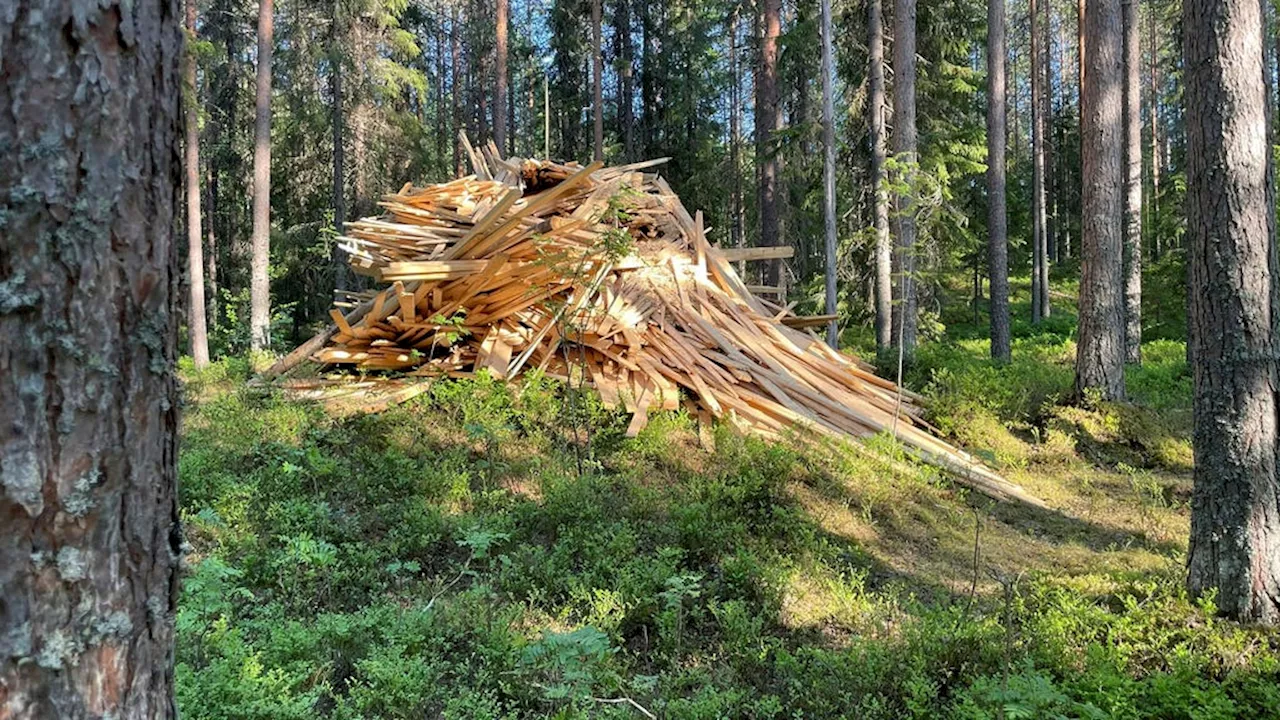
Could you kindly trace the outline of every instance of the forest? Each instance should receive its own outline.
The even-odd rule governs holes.
[[[0,9],[0,482],[0,718],[341,718],[1042,718],[1280,718],[1280,280],[1275,173],[1280,125],[1280,2],[1272,0],[262,0],[14,0]]]

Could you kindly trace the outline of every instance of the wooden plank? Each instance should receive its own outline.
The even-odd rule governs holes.
[[[794,257],[795,251],[792,246],[762,246],[760,247],[734,248],[716,248],[723,259],[729,262],[754,261],[763,260],[786,259]]]

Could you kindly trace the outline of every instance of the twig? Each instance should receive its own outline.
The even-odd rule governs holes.
[[[594,701],[607,704],[629,704],[646,717],[652,720],[656,720],[656,716],[637,702],[629,697],[624,696],[619,698],[608,698],[592,697]]]

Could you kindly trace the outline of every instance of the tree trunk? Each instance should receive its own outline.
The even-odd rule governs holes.
[[[871,136],[871,182],[874,196],[875,266],[874,306],[875,310],[875,329],[878,354],[883,355],[894,345],[892,338],[892,241],[890,235],[889,202],[884,179],[886,156],[884,46],[882,10],[882,0],[868,0],[869,95],[868,100],[869,123]]]
[[[781,0],[762,0],[762,39],[756,81],[756,122],[757,164],[759,168],[759,180],[760,246],[778,246],[781,242],[780,221],[778,203],[779,161],[774,146],[774,134],[781,124],[781,108],[778,101],[777,80],[778,42],[780,34]],[[778,285],[782,275],[779,261],[767,261],[764,285]]]
[[[833,71],[833,30],[831,0],[821,0],[822,59],[821,63],[823,102],[822,122],[823,126],[824,160],[823,184],[824,190],[825,268],[825,292],[826,314],[837,315],[837,245],[835,168],[836,156],[834,124]],[[839,347],[838,320],[831,319],[828,326],[828,344],[835,349]]]
[[[1119,400],[1125,397],[1124,370],[1125,327],[1123,261],[1123,228],[1124,148],[1122,0],[1092,0],[1085,18],[1085,87],[1082,112],[1083,164],[1082,173],[1082,259],[1079,295],[1079,335],[1075,384],[1076,396],[1084,400],[1087,391],[1096,391],[1103,400]]]
[[[1029,0],[1030,40],[1030,69],[1033,165],[1032,196],[1032,232],[1033,256],[1031,286],[1032,290],[1032,322],[1038,324],[1047,314],[1047,305],[1045,235],[1046,231],[1045,156],[1044,75],[1041,71],[1043,50],[1041,46],[1041,16],[1040,7],[1048,0]]]
[[[494,117],[493,121],[495,142],[500,152],[505,155],[510,154],[507,142],[506,128],[507,124],[508,90],[508,26],[509,0],[496,0],[496,55],[495,59],[496,79],[496,89],[493,106]]]
[[[742,105],[738,47],[739,27],[739,8],[735,7],[730,16],[729,33],[729,56],[731,81],[730,96],[730,135],[731,195],[732,215],[730,228],[732,245],[740,248],[745,246],[744,224],[743,220],[744,208],[741,165],[741,127]]]
[[[1141,58],[1139,12],[1138,0],[1123,0],[1124,46],[1124,157],[1125,161],[1123,266],[1125,287],[1125,358],[1127,363],[1136,364],[1141,362],[1141,288],[1142,266],[1142,179]]]
[[[899,282],[898,303],[894,309],[894,342],[907,363],[914,355],[917,331],[917,301],[914,275],[916,263],[915,169],[918,162],[917,145],[915,85],[916,81],[916,0],[895,0],[893,61],[894,81],[894,149],[896,157],[906,165],[906,193],[898,198],[897,240],[898,250],[895,262]]]
[[[592,66],[593,120],[593,157],[595,161],[599,162],[604,160],[603,141],[603,104],[602,85],[603,81],[602,32],[602,0],[592,0],[591,11],[592,31]]]
[[[204,207],[208,217],[207,228],[207,243],[205,255],[206,263],[206,274],[207,324],[216,331],[219,323],[218,247],[215,232],[215,218],[217,210],[216,199],[217,195],[215,183],[216,175],[212,170],[210,159],[206,155],[207,189],[207,202]]]
[[[988,161],[987,176],[988,204],[988,272],[990,279],[990,316],[991,356],[997,363],[1008,363],[1011,359],[1011,350],[1008,287],[1008,251],[1005,154],[1006,150],[1005,0],[988,0],[988,31],[987,64],[988,77],[987,138]]]
[[[273,0],[259,0],[257,43],[257,56],[253,174],[253,218],[252,241],[250,345],[252,350],[266,350],[270,344],[270,296],[269,273],[270,233],[270,180],[271,152],[270,140],[273,33]]]
[[[1049,273],[1052,263],[1056,261],[1056,224],[1054,120],[1054,72],[1052,19],[1052,0],[1043,0],[1042,44],[1041,49],[1043,81],[1042,92],[1043,114],[1045,210],[1043,289],[1042,308],[1045,318],[1050,314]]]
[[[343,63],[339,32],[341,24],[339,0],[333,0],[331,4],[331,18],[329,43],[332,149],[332,207],[335,232],[341,236],[344,232],[346,214],[345,191],[345,175],[343,89],[342,85]],[[339,288],[349,287],[347,265],[344,255],[335,243],[331,251],[330,263],[333,270],[335,285]]]
[[[1083,189],[1084,177],[1083,173],[1084,153],[1083,118],[1085,85],[1086,81],[1085,74],[1086,70],[1085,61],[1085,34],[1086,0],[1077,0],[1077,79],[1078,141],[1077,154],[1080,165],[1080,181],[1077,186],[1079,208],[1083,210]],[[1081,236],[1080,245],[1083,253],[1083,235],[1084,221],[1081,215],[1080,232]],[[1072,248],[1069,244],[1065,249],[1067,258],[1072,257]]]
[[[462,65],[460,20],[462,15],[456,3],[451,14],[450,29],[451,95],[453,111],[453,135],[452,140],[454,173],[455,177],[463,177],[466,173],[465,160],[462,156],[460,140],[456,134],[463,130],[463,109],[468,104],[461,81],[464,74]]]
[[[1150,231],[1152,235],[1152,251],[1154,259],[1159,259],[1163,252],[1160,225],[1160,183],[1163,163],[1161,150],[1159,121],[1160,115],[1160,103],[1159,54],[1160,46],[1155,7],[1149,10],[1150,94],[1149,106],[1150,126],[1152,192],[1149,200],[1150,210]]]
[[[1216,606],[1228,616],[1245,622],[1280,623],[1280,484],[1277,477],[1276,259],[1270,240],[1273,206],[1269,160],[1260,4],[1255,0],[1185,0],[1183,12],[1187,118],[1187,211],[1191,290],[1191,342],[1194,348],[1194,417],[1195,483],[1188,568],[1188,588],[1197,595],[1216,589]]]
[[[619,60],[619,78],[620,92],[618,117],[623,143],[624,161],[629,162],[636,160],[636,151],[634,133],[634,94],[632,25],[630,9],[630,0],[619,0],[616,15],[616,30]],[[737,78],[736,68],[732,75]]]
[[[189,285],[188,330],[193,363],[196,368],[205,368],[209,363],[209,357],[205,293],[203,245],[203,234],[201,224],[201,193],[200,182],[198,100],[197,93],[195,56],[189,51],[185,54],[184,81],[184,146],[187,238],[188,242],[188,281]],[[196,0],[185,0],[186,27],[189,39],[194,39],[196,28]]]
[[[0,715],[6,718],[174,718],[174,622],[181,544],[176,491],[176,451],[179,399],[175,368],[180,277],[176,227],[182,178],[182,6],[175,0],[111,1],[78,5],[50,0],[25,0],[22,12],[0,12],[5,65],[0,92],[0,147],[33,150],[0,152],[0,197],[4,197],[4,239],[0,244],[0,337],[0,403],[4,408],[4,431],[0,436]]]
[[[442,11],[437,25],[436,42],[437,75],[436,92],[436,133],[435,138],[437,162],[441,168],[442,176],[448,174],[448,163],[446,159],[446,149],[448,141],[448,114],[446,110],[444,91],[446,84],[447,69],[446,64],[446,51],[445,24]]]

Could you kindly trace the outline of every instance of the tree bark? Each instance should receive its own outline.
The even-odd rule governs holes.
[[[1043,81],[1042,91],[1043,105],[1044,160],[1045,214],[1043,287],[1042,309],[1045,317],[1050,314],[1049,271],[1056,258],[1057,229],[1056,218],[1054,120],[1054,77],[1052,13],[1052,0],[1043,0],[1042,45],[1041,49]]]
[[[1163,163],[1160,140],[1160,99],[1159,54],[1160,46],[1155,9],[1153,5],[1149,10],[1150,94],[1149,104],[1150,126],[1151,160],[1152,191],[1150,199],[1150,231],[1152,235],[1152,251],[1154,260],[1160,258],[1163,252],[1160,225],[1160,185]]]
[[[823,102],[822,122],[823,126],[824,160],[823,184],[824,194],[825,305],[827,315],[837,315],[837,267],[836,186],[835,178],[836,146],[834,126],[833,49],[833,30],[831,0],[821,0],[822,59],[821,63]],[[828,326],[828,344],[835,349],[839,347],[838,320],[831,319]]]
[[[345,192],[344,111],[342,78],[343,74],[343,62],[339,30],[341,23],[339,0],[332,0],[329,45],[331,111],[332,155],[332,205],[334,229],[338,235],[344,234],[346,213]],[[337,288],[348,288],[348,266],[336,242],[331,252],[330,261]]]
[[[253,218],[252,241],[250,343],[252,350],[266,350],[270,344],[270,296],[269,273],[270,233],[270,182],[271,152],[270,140],[273,33],[273,0],[259,0],[257,39],[257,57],[253,175]]]
[[[998,363],[1008,363],[1011,359],[1011,349],[1008,289],[1008,250],[1005,152],[1006,154],[1005,0],[988,0],[988,32],[987,55],[988,89],[987,126],[988,254],[988,272],[990,279],[990,317],[991,357]]]
[[[917,145],[915,84],[916,80],[916,0],[895,0],[893,65],[894,77],[894,151],[899,161],[904,164],[907,192],[898,198],[897,239],[897,253],[894,263],[899,282],[898,303],[894,309],[894,344],[908,363],[913,356],[916,344],[917,326],[917,301],[914,274],[916,262],[916,206],[915,169],[918,162]]]
[[[601,34],[602,36],[602,0],[592,0],[591,11],[592,31],[592,66],[593,120],[593,157],[595,161],[600,162],[604,160],[603,141],[603,93],[602,89],[603,63]]]
[[[738,48],[739,28],[739,8],[735,6],[730,16],[729,31],[729,56],[731,81],[730,96],[730,137],[731,193],[732,215],[730,229],[732,246],[745,247],[744,220],[744,199],[742,186],[741,137],[742,98]]]
[[[1267,125],[1261,10],[1257,0],[1186,0],[1183,5],[1187,143],[1187,211],[1190,270],[1191,342],[1194,348],[1194,416],[1195,478],[1188,571],[1188,587],[1196,595],[1217,589],[1216,606],[1228,616],[1245,622],[1280,623],[1280,484],[1277,477],[1276,257],[1270,241],[1273,208]]]
[[[467,103],[464,89],[460,82],[464,74],[462,64],[461,41],[461,11],[456,3],[451,14],[450,23],[451,100],[453,109],[453,133],[452,140],[454,173],[455,177],[463,177],[466,173],[465,159],[462,157],[461,142],[457,135],[464,127],[463,110]]]
[[[184,148],[187,238],[188,242],[188,277],[189,291],[188,314],[188,332],[193,363],[196,368],[205,368],[209,363],[208,332],[207,334],[203,244],[203,233],[201,223],[201,201],[199,147],[199,102],[197,93],[195,56],[189,51],[185,54],[184,81]],[[186,30],[190,39],[194,41],[196,29],[196,0],[185,0]]]
[[[217,195],[215,183],[216,175],[210,167],[211,163],[206,155],[207,184],[206,182],[207,200],[205,210],[209,219],[206,224],[207,242],[205,256],[206,262],[207,318],[208,325],[216,332],[219,321],[218,244],[216,239],[214,219],[217,211],[216,199]]]
[[[868,100],[869,123],[871,136],[871,181],[874,198],[875,266],[875,329],[878,354],[883,355],[894,345],[892,337],[892,240],[890,236],[889,201],[885,186],[886,140],[885,111],[884,42],[882,12],[882,0],[868,0],[869,95]]]
[[[179,397],[175,374],[180,279],[176,220],[182,198],[182,6],[175,0],[74,4],[50,0],[26,0],[19,12],[0,12],[4,67],[0,91],[0,146],[14,150],[0,153],[0,269],[0,368],[0,403],[4,408],[4,432],[0,434],[0,718],[173,718],[176,714],[173,697],[174,628],[181,537],[176,496],[176,449]]]
[[[781,107],[778,101],[777,82],[778,41],[780,34],[781,0],[762,0],[763,12],[761,20],[763,33],[756,79],[756,122],[757,164],[759,168],[759,208],[761,228],[759,242],[760,246],[776,246],[782,243],[778,202],[779,161],[774,144],[774,134],[781,124]],[[777,286],[782,275],[780,261],[770,261],[765,264],[764,284]]]
[[[1047,259],[1045,251],[1046,222],[1045,165],[1045,108],[1042,66],[1044,51],[1041,45],[1041,7],[1048,0],[1029,0],[1030,38],[1030,69],[1033,167],[1032,194],[1032,230],[1033,258],[1031,283],[1032,289],[1032,322],[1038,324],[1047,314]]]
[[[1125,160],[1123,265],[1125,288],[1125,358],[1127,363],[1138,364],[1141,360],[1141,333],[1142,221],[1141,54],[1139,12],[1139,0],[1123,0],[1124,46],[1124,156]]]
[[[619,81],[620,91],[618,117],[623,143],[624,161],[629,162],[636,160],[636,152],[634,132],[634,108],[633,51],[632,24],[630,6],[631,0],[619,0],[616,15],[616,29],[619,60]],[[733,78],[737,79],[736,58],[730,61],[734,65]]]
[[[1079,295],[1079,331],[1075,385],[1077,397],[1084,400],[1088,391],[1096,391],[1103,400],[1119,400],[1125,397],[1124,370],[1125,327],[1124,322],[1123,234],[1124,141],[1123,120],[1123,61],[1122,0],[1092,0],[1085,18],[1085,87],[1082,112],[1083,165],[1082,174],[1082,259]]]
[[[496,88],[493,106],[494,118],[493,122],[495,142],[500,152],[505,155],[510,153],[507,143],[506,128],[507,124],[508,90],[508,48],[509,0],[496,0],[496,50],[495,54]]]

